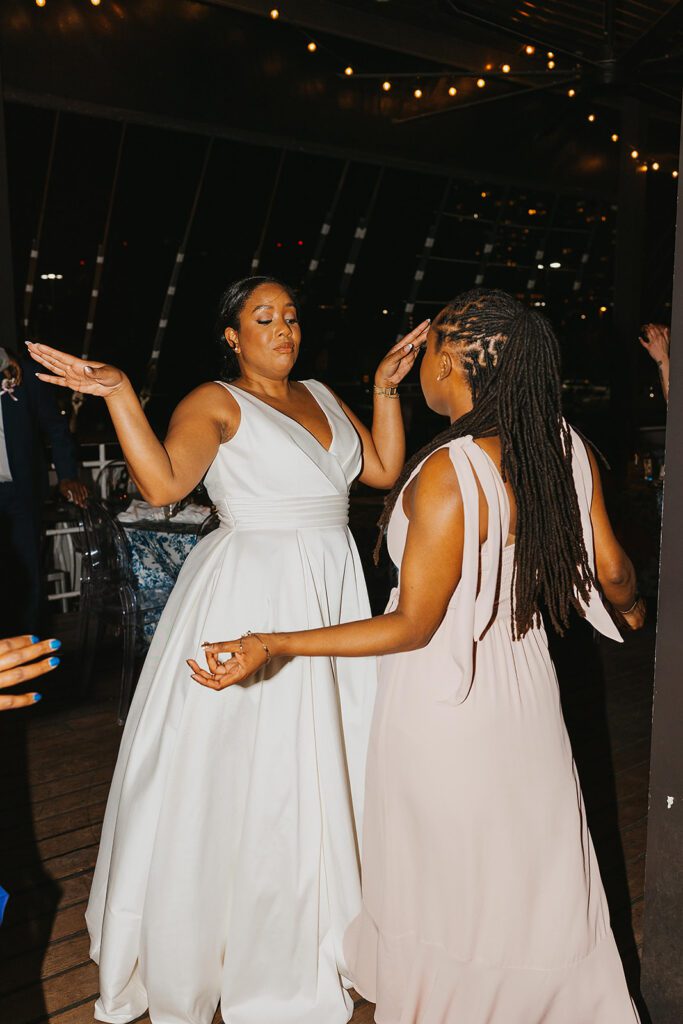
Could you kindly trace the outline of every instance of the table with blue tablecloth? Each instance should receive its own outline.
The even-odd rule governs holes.
[[[185,559],[198,541],[202,524],[198,521],[188,522],[162,518],[148,519],[137,517],[129,521],[124,516],[119,516],[120,525],[124,528],[131,556],[131,565],[137,587],[141,612],[141,640],[145,646],[149,646],[164,606],[174,586]]]

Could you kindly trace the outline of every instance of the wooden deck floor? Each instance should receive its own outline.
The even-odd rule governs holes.
[[[98,987],[97,968],[90,962],[83,916],[93,871],[106,796],[120,738],[113,693],[97,693],[88,703],[77,705],[71,697],[67,655],[62,679],[44,683],[46,700],[28,713],[1,716],[0,880],[11,894],[4,925],[0,931],[0,1024],[85,1024],[90,1021]],[[632,638],[623,648],[562,645],[559,655],[566,713],[585,792],[591,826],[612,909],[614,925],[630,978],[637,985],[639,948],[642,941],[642,924],[653,641],[651,633]],[[373,1007],[359,999],[352,1024],[372,1024]]]

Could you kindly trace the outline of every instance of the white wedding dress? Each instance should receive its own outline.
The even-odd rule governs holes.
[[[370,612],[362,569],[348,526],[348,487],[361,469],[361,446],[355,430],[330,392],[316,381],[305,383],[327,415],[334,437],[329,452],[300,424],[236,387],[225,385],[241,407],[241,421],[236,435],[221,447],[204,481],[221,518],[221,527],[199,542],[187,559],[159,623],[131,707],[110,792],[87,917],[92,957],[100,966],[100,994],[94,1017],[105,1022],[131,1022],[148,1008],[153,1024],[211,1024],[219,999],[225,1024],[345,1024],[353,1013],[342,949],[344,930],[360,910],[359,851],[366,751],[376,683],[374,659],[297,658],[273,661],[255,681],[217,693],[192,681],[186,658],[202,661],[201,642],[234,638],[249,630],[304,629],[367,617]]]

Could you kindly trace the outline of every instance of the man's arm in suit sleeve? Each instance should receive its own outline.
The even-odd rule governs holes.
[[[42,368],[30,358],[24,362],[24,380],[32,410],[37,419],[44,438],[51,446],[53,460],[59,480],[76,480],[78,476],[78,467],[77,446],[68,426],[68,418],[60,412],[52,387],[37,380],[34,374]]]

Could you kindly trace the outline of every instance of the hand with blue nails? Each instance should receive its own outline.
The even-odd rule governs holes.
[[[53,670],[59,663],[60,659],[53,653],[61,647],[61,641],[54,639],[41,641],[37,636],[23,635],[0,641],[0,690],[24,683]],[[25,694],[10,695],[0,694],[0,711],[33,705],[42,698],[40,694],[33,692]]]

